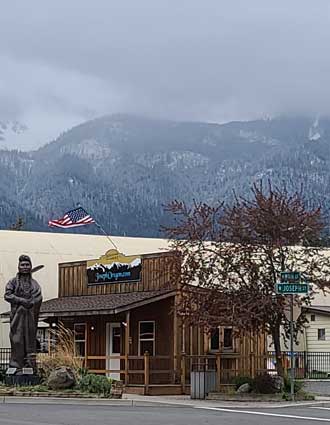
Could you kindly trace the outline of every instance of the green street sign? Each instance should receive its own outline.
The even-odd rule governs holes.
[[[300,283],[301,277],[301,276],[300,272],[296,272],[281,272],[281,283]]]
[[[307,294],[309,291],[309,284],[307,283],[277,283],[276,286],[276,292],[279,294]]]

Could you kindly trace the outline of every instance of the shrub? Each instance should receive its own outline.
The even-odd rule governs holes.
[[[283,391],[286,393],[291,393],[291,380],[289,377],[285,377],[284,380],[284,384]],[[304,383],[303,381],[295,380],[294,383],[294,393],[296,393],[302,390],[304,385]]]
[[[0,382],[3,383],[5,382],[6,372],[6,370],[4,369],[0,369]]]
[[[254,386],[254,379],[250,377],[246,376],[238,376],[234,378],[233,382],[236,390],[242,385],[246,383],[248,383],[253,390]]]
[[[112,380],[106,377],[106,376],[87,373],[82,375],[79,379],[78,385],[78,389],[84,392],[102,394],[106,396],[110,396],[112,384]]]
[[[258,375],[257,375],[254,380],[254,388],[255,392],[262,394],[273,394],[277,392],[278,392],[277,386],[276,383],[276,378],[266,373]]]
[[[74,341],[74,336],[72,331],[59,324],[59,327],[55,330],[50,330],[56,339],[56,345],[51,353],[45,354],[39,354],[37,358],[40,375],[46,380],[47,380],[51,372],[58,367],[63,366],[69,367],[77,377],[83,366],[84,359],[75,356]]]
[[[49,390],[47,386],[43,385],[35,385],[33,386],[18,386],[16,387],[16,391],[23,392],[48,392]]]

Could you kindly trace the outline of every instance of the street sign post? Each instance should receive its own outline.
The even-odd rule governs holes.
[[[294,382],[295,372],[294,349],[293,344],[294,342],[293,333],[294,335],[293,317],[293,295],[306,294],[309,292],[309,283],[301,281],[301,273],[296,271],[292,272],[285,271],[287,272],[281,272],[281,278],[279,283],[276,283],[275,288],[277,294],[290,295],[291,300],[290,307],[290,340],[291,362],[291,399],[294,400]]]

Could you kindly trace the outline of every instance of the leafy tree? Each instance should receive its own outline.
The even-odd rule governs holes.
[[[237,332],[266,332],[272,336],[277,359],[276,363],[279,375],[283,376],[280,345],[281,329],[287,337],[289,333],[289,322],[287,318],[288,296],[276,294],[275,285],[279,280],[281,271],[300,271],[305,280],[312,284],[312,289],[307,296],[294,295],[294,304],[299,307],[310,304],[316,292],[321,291],[326,292],[330,285],[330,258],[326,250],[320,246],[315,246],[315,241],[320,240],[324,226],[320,208],[307,208],[301,191],[291,194],[285,189],[273,188],[270,182],[265,189],[261,183],[251,188],[251,197],[247,199],[236,196],[233,204],[227,205],[220,203],[214,206],[203,203],[195,203],[190,208],[185,202],[173,201],[165,208],[174,217],[174,224],[164,229],[168,237],[173,239],[172,247],[177,253],[175,262],[176,280],[184,289],[178,309],[186,321],[211,328],[220,325],[234,326]],[[296,335],[301,329],[306,320],[303,312],[295,324]]]

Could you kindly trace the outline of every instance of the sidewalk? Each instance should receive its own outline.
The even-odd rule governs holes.
[[[264,409],[271,408],[279,408],[297,406],[309,406],[326,404],[330,404],[330,397],[316,397],[316,400],[312,401],[304,401],[290,402],[286,401],[280,402],[245,402],[237,401],[239,402],[214,400],[192,400],[189,395],[177,396],[145,396],[129,394],[123,394],[123,400],[130,400],[137,406],[141,405],[145,403],[170,406],[169,405],[184,407],[198,408],[205,407],[218,407],[243,408],[241,407],[250,408],[260,408]]]

